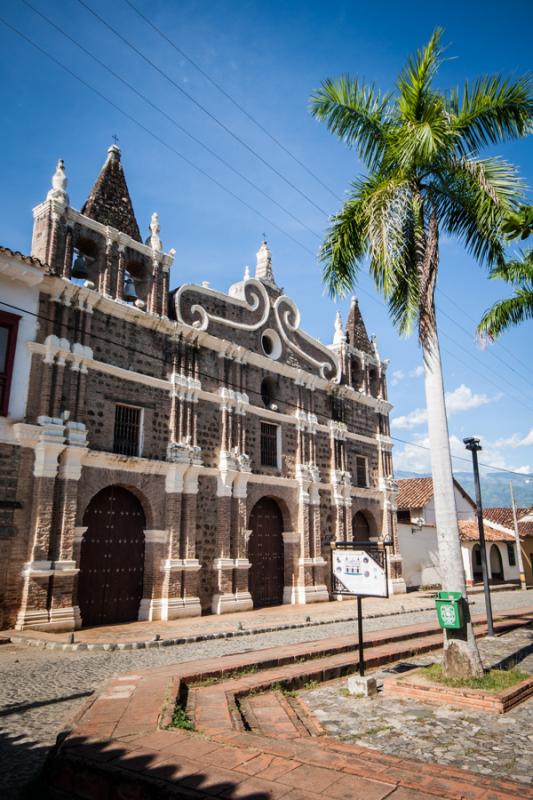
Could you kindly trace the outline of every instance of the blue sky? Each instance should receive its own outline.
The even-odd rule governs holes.
[[[249,179],[252,187],[186,136],[18,0],[2,7],[1,15],[151,131],[261,213],[255,214],[0,23],[0,46],[2,119],[0,159],[3,188],[0,199],[0,243],[29,252],[32,226],[31,208],[45,196],[57,157],[65,158],[72,206],[82,206],[115,133],[118,137],[136,214],[144,234],[153,210],[159,212],[164,245],[177,251],[171,284],[208,280],[213,287],[226,290],[253,261],[264,231],[272,251],[276,278],[300,307],[304,329],[330,343],[336,307],[346,316],[349,299],[335,305],[323,292],[316,253],[330,214],[336,210],[351,179],[362,171],[356,156],[309,116],[308,97],[323,79],[346,72],[363,77],[385,89],[391,87],[408,53],[425,42],[436,25],[444,26],[448,57],[437,82],[444,89],[486,73],[520,74],[530,69],[532,6],[527,0],[431,3],[277,2],[133,0],[146,15],[326,184],[325,190],[140,19],[125,1],[86,0],[91,7],[313,201],[306,200],[227,133],[92,16],[77,0],[31,0],[32,4]],[[483,351],[474,343],[473,328],[482,313],[506,288],[487,279],[485,271],[466,256],[458,242],[443,239],[438,299],[453,452],[465,456],[461,440],[466,435],[481,436],[484,462],[524,472],[533,472],[533,398],[532,323],[505,335],[500,343]],[[421,358],[416,339],[402,340],[394,330],[368,278],[364,275],[357,291],[369,333],[377,333],[381,356],[391,359],[389,383],[394,410],[393,435],[410,442],[426,443],[423,382],[419,374]],[[497,150],[517,165],[529,185],[533,175],[532,143],[523,141]],[[398,442],[395,449],[396,468],[420,471],[428,468],[428,452]],[[302,221],[304,227],[270,202],[266,192]],[[282,227],[298,244],[271,224]],[[457,470],[469,465],[456,461]]]

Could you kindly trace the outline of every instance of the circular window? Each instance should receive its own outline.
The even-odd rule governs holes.
[[[277,360],[281,356],[282,348],[281,340],[278,334],[273,330],[269,329],[262,334],[261,341],[263,351],[270,359]]]

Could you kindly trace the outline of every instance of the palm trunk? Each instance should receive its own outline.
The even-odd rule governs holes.
[[[460,592],[464,598],[465,626],[458,630],[445,629],[443,663],[445,674],[449,677],[479,677],[484,673],[474,634],[467,601],[465,577],[457,519],[450,449],[439,344],[435,326],[434,336],[423,345],[425,372],[425,385],[434,497],[439,559],[443,589]]]
[[[484,672],[473,630],[467,599],[465,576],[457,518],[441,359],[437,328],[434,295],[439,261],[438,224],[434,207],[431,212],[428,232],[424,242],[423,253],[419,268],[420,292],[419,334],[424,356],[426,401],[428,416],[428,425],[440,570],[444,590],[460,592],[463,598],[464,624],[460,630],[444,629],[443,669],[447,677],[480,677]]]

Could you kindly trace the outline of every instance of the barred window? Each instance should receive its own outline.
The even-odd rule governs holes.
[[[368,487],[367,464],[367,459],[363,456],[356,456],[356,483],[357,487]]]
[[[509,542],[508,544],[507,542],[507,550],[509,565],[512,566],[516,566],[516,556],[514,544]]]
[[[278,467],[278,426],[273,424],[262,422],[261,425],[261,465],[263,466]]]
[[[122,404],[117,404],[115,408],[115,420],[114,429],[113,452],[131,456],[140,456],[142,408],[130,406]]]

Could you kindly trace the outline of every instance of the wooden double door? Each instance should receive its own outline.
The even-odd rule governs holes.
[[[78,585],[78,600],[83,626],[103,625],[137,620],[139,607],[143,591],[145,536],[145,516],[140,502],[132,493],[121,487],[111,486],[99,492],[91,501],[84,515],[83,524],[88,527],[82,539]]]
[[[255,608],[277,605],[283,603],[284,573],[284,546],[282,534],[283,528],[283,519],[277,503],[272,498],[262,498],[254,507],[251,514],[250,523],[251,534],[248,545],[248,558],[251,564],[249,572],[249,588]]]

